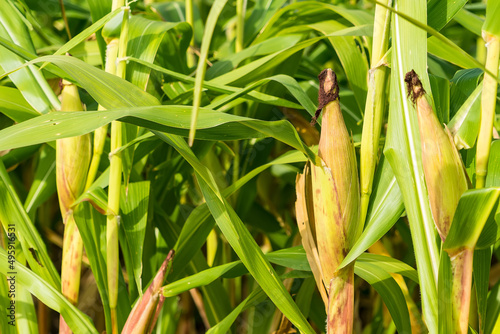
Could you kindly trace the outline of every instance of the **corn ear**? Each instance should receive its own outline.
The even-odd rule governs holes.
[[[71,207],[76,199],[81,195],[85,188],[87,173],[90,162],[91,152],[90,135],[85,135],[57,140],[56,147],[56,178],[57,188],[61,212],[65,226],[64,232],[61,275],[61,287],[63,295],[67,297],[70,302],[74,304],[78,302],[82,258],[83,252],[83,242],[73,217],[73,211]],[[69,82],[63,81],[61,111],[81,111],[82,107],[77,87]],[[61,316],[59,333],[71,333],[71,331]]]
[[[319,288],[326,287],[328,296],[327,309],[327,333],[352,333],[354,300],[353,295],[354,291],[353,286],[354,279],[353,264],[339,270],[338,267],[362,231],[362,225],[359,220],[360,206],[359,186],[356,159],[353,145],[343,119],[338,98],[338,86],[335,74],[332,70],[328,69],[321,72],[319,76],[320,83],[319,104],[313,123],[323,109],[323,120],[319,145],[319,155],[322,165],[318,166],[307,163],[303,174],[297,177],[297,202],[296,207],[298,224],[309,261]],[[320,274],[322,283],[317,282]]]
[[[422,146],[422,159],[424,174],[434,221],[441,238],[444,242],[450,229],[457,206],[461,196],[469,188],[463,165],[450,133],[446,127],[443,129],[432,109],[418,76],[413,70],[406,74],[405,81],[407,85],[408,95],[416,105]],[[451,263],[452,285],[452,313],[454,328],[454,333],[467,333],[471,291],[473,256],[473,249],[465,248],[453,253],[449,253]]]
[[[344,121],[340,107],[338,96],[338,88],[335,73],[328,69],[325,76],[324,83],[324,91],[330,90],[336,91],[337,98],[327,104],[323,111],[323,120],[319,145],[319,156],[326,165],[326,169],[322,166],[322,170],[331,172],[333,193],[334,221],[342,227],[341,233],[345,236],[344,250],[348,250],[352,246],[362,232],[362,226],[359,222],[359,207],[360,201],[358,176],[356,158],[354,147]],[[331,230],[331,228],[324,226],[325,230]]]
[[[90,162],[91,150],[90,136],[88,134],[80,136],[57,140],[56,159],[57,181],[57,188],[59,197],[59,201],[64,222],[66,216],[70,210],[72,204],[83,191],[85,187],[88,168]],[[82,108],[77,87],[67,81],[63,81],[61,111],[82,111]]]
[[[421,141],[422,143],[422,160],[425,178],[428,191],[431,209],[436,227],[442,240],[444,241],[450,228],[457,205],[461,196],[468,188],[467,181],[461,159],[447,128],[443,128],[428,101],[425,92],[417,75],[413,70],[406,75],[405,80],[407,84],[408,94],[414,102],[417,110]]]

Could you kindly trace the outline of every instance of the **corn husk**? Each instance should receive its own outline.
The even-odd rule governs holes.
[[[85,189],[86,180],[91,154],[91,148],[90,137],[88,134],[81,136],[61,139],[56,142],[56,181],[61,213],[65,227],[64,231],[61,276],[61,289],[63,294],[71,303],[76,305],[79,295],[81,264],[83,252],[83,242],[73,217],[72,205]],[[61,111],[81,111],[82,107],[77,87],[69,82],[63,81],[62,97]],[[72,333],[61,315],[59,333]]]
[[[436,227],[441,238],[444,242],[450,229],[457,206],[461,196],[469,188],[463,164],[450,133],[446,127],[443,129],[432,109],[418,76],[413,70],[406,74],[405,81],[407,85],[408,95],[416,105],[422,146],[422,161],[427,189],[432,213]],[[467,333],[471,291],[473,256],[473,249],[464,248],[455,253],[447,254],[450,256],[452,280],[452,315],[456,333]]]
[[[63,221],[65,221],[67,215],[71,210],[71,206],[74,202],[81,194],[85,187],[88,169],[90,163],[91,149],[90,135],[86,134],[81,136],[66,138],[57,140],[56,160],[57,178],[57,188]],[[61,111],[83,111],[79,96],[77,87],[65,81],[63,83]]]
[[[436,227],[442,240],[444,241],[449,231],[458,202],[462,194],[467,190],[468,186],[462,161],[447,128],[443,128],[434,112],[428,100],[416,73],[412,71],[407,74],[405,79],[407,83],[410,95],[416,106],[422,145],[422,161],[431,209]]]
[[[343,119],[338,98],[338,87],[335,74],[329,69],[324,71],[319,75],[320,85],[319,106],[315,119],[323,109],[323,120],[319,148],[320,166],[307,163],[303,174],[298,176],[296,184],[297,195],[296,210],[299,228],[305,250],[323,300],[327,297],[327,333],[352,333],[354,294],[353,284],[354,280],[353,264],[339,270],[338,267],[360,234],[363,226],[359,222],[360,203],[359,186],[356,159],[353,145]]]

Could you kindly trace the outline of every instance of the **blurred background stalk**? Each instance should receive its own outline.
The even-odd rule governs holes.
[[[487,49],[486,63],[485,66],[495,77],[493,77],[486,72],[484,76],[482,93],[481,98],[481,118],[477,144],[476,163],[476,188],[483,188],[485,184],[492,137],[493,126],[495,113],[497,90],[497,83],[499,60],[500,42],[498,37],[483,31],[483,36],[485,40]]]
[[[483,85],[481,99],[480,127],[477,141],[476,158],[476,188],[483,188],[485,184],[491,145],[497,95],[499,58],[500,52],[500,1],[489,0],[486,6],[486,17],[482,27],[482,35],[487,49],[485,67],[489,73],[484,73]]]
[[[194,7],[193,1],[195,0],[185,0],[185,16],[186,22],[190,24],[190,25],[193,29],[193,31],[190,42],[190,47],[188,48],[187,57],[187,65],[190,69],[193,68],[196,64],[195,46],[194,41],[194,24],[193,5]]]
[[[111,313],[112,329],[113,334],[118,333],[118,321],[116,311],[118,296],[118,283],[120,263],[119,258],[119,251],[118,234],[120,215],[120,202],[122,175],[122,155],[121,151],[123,126],[121,122],[114,120],[111,124],[111,140],[110,163],[110,168],[108,192],[108,204],[106,230],[107,245],[106,249],[107,263],[107,272],[109,299]],[[121,27],[118,50],[117,61],[116,75],[125,79],[126,63],[124,59],[126,56],[128,37],[129,7],[124,7],[124,1],[115,0],[113,4],[112,10],[123,6],[123,18]]]

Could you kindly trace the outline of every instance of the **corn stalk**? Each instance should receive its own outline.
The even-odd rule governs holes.
[[[363,127],[360,154],[360,173],[361,195],[361,223],[364,224],[372,191],[374,174],[378,158],[379,141],[384,114],[386,95],[386,83],[388,78],[386,65],[382,63],[383,59],[388,47],[390,20],[390,11],[386,8],[376,4],[375,14],[373,47],[371,57],[371,67],[369,73],[368,91],[363,120]],[[382,3],[386,6],[390,6],[393,0],[384,0]]]
[[[105,125],[94,131],[94,138],[93,153],[90,167],[86,185],[86,190],[90,187],[96,178],[99,166],[104,149],[104,147],[108,131],[108,125]],[[116,73],[116,62],[118,51],[118,47],[119,41],[117,38],[113,38],[108,42],[106,50],[106,59],[105,70],[107,73],[114,74]],[[98,110],[102,111],[106,109],[100,105],[99,105]]]
[[[481,116],[480,127],[478,137],[476,156],[476,188],[484,188],[486,177],[491,144],[496,102],[497,90],[497,83],[496,78],[498,74],[500,47],[500,42],[499,37],[483,31],[483,37],[486,43],[487,49],[487,56],[485,66],[495,77],[485,73],[482,90],[481,101]]]
[[[196,65],[196,56],[194,51],[195,47],[194,42],[194,17],[193,12],[194,0],[186,0],[185,3],[185,10],[186,22],[192,27],[193,31],[190,42],[190,46],[188,50],[187,57],[187,65],[190,69]]]
[[[482,27],[482,36],[486,44],[487,51],[485,69],[490,72],[485,74],[483,85],[481,99],[481,109],[480,126],[476,151],[476,188],[484,188],[486,177],[490,152],[495,111],[497,91],[497,84],[500,50],[500,22],[498,18],[500,14],[500,2],[491,0],[487,2],[486,14],[486,18]]]
[[[109,300],[110,305],[112,329],[113,334],[118,333],[118,327],[116,309],[117,305],[118,293],[119,261],[119,251],[118,234],[120,215],[120,201],[122,174],[122,155],[119,149],[122,145],[122,135],[123,127],[121,122],[114,120],[111,124],[111,139],[110,168],[108,192],[107,225],[106,231],[107,267],[107,273]],[[125,79],[126,64],[123,60],[126,56],[128,36],[129,7],[124,7],[119,42],[118,51],[116,75]],[[123,1],[114,1],[113,8],[117,8],[123,5]]]

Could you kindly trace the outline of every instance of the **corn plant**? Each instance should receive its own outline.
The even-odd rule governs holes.
[[[341,0],[320,1],[256,0],[173,1],[75,0],[60,1],[0,0],[0,333],[486,333],[500,333],[500,207],[500,154],[498,98],[500,34],[500,1],[491,0]]]

